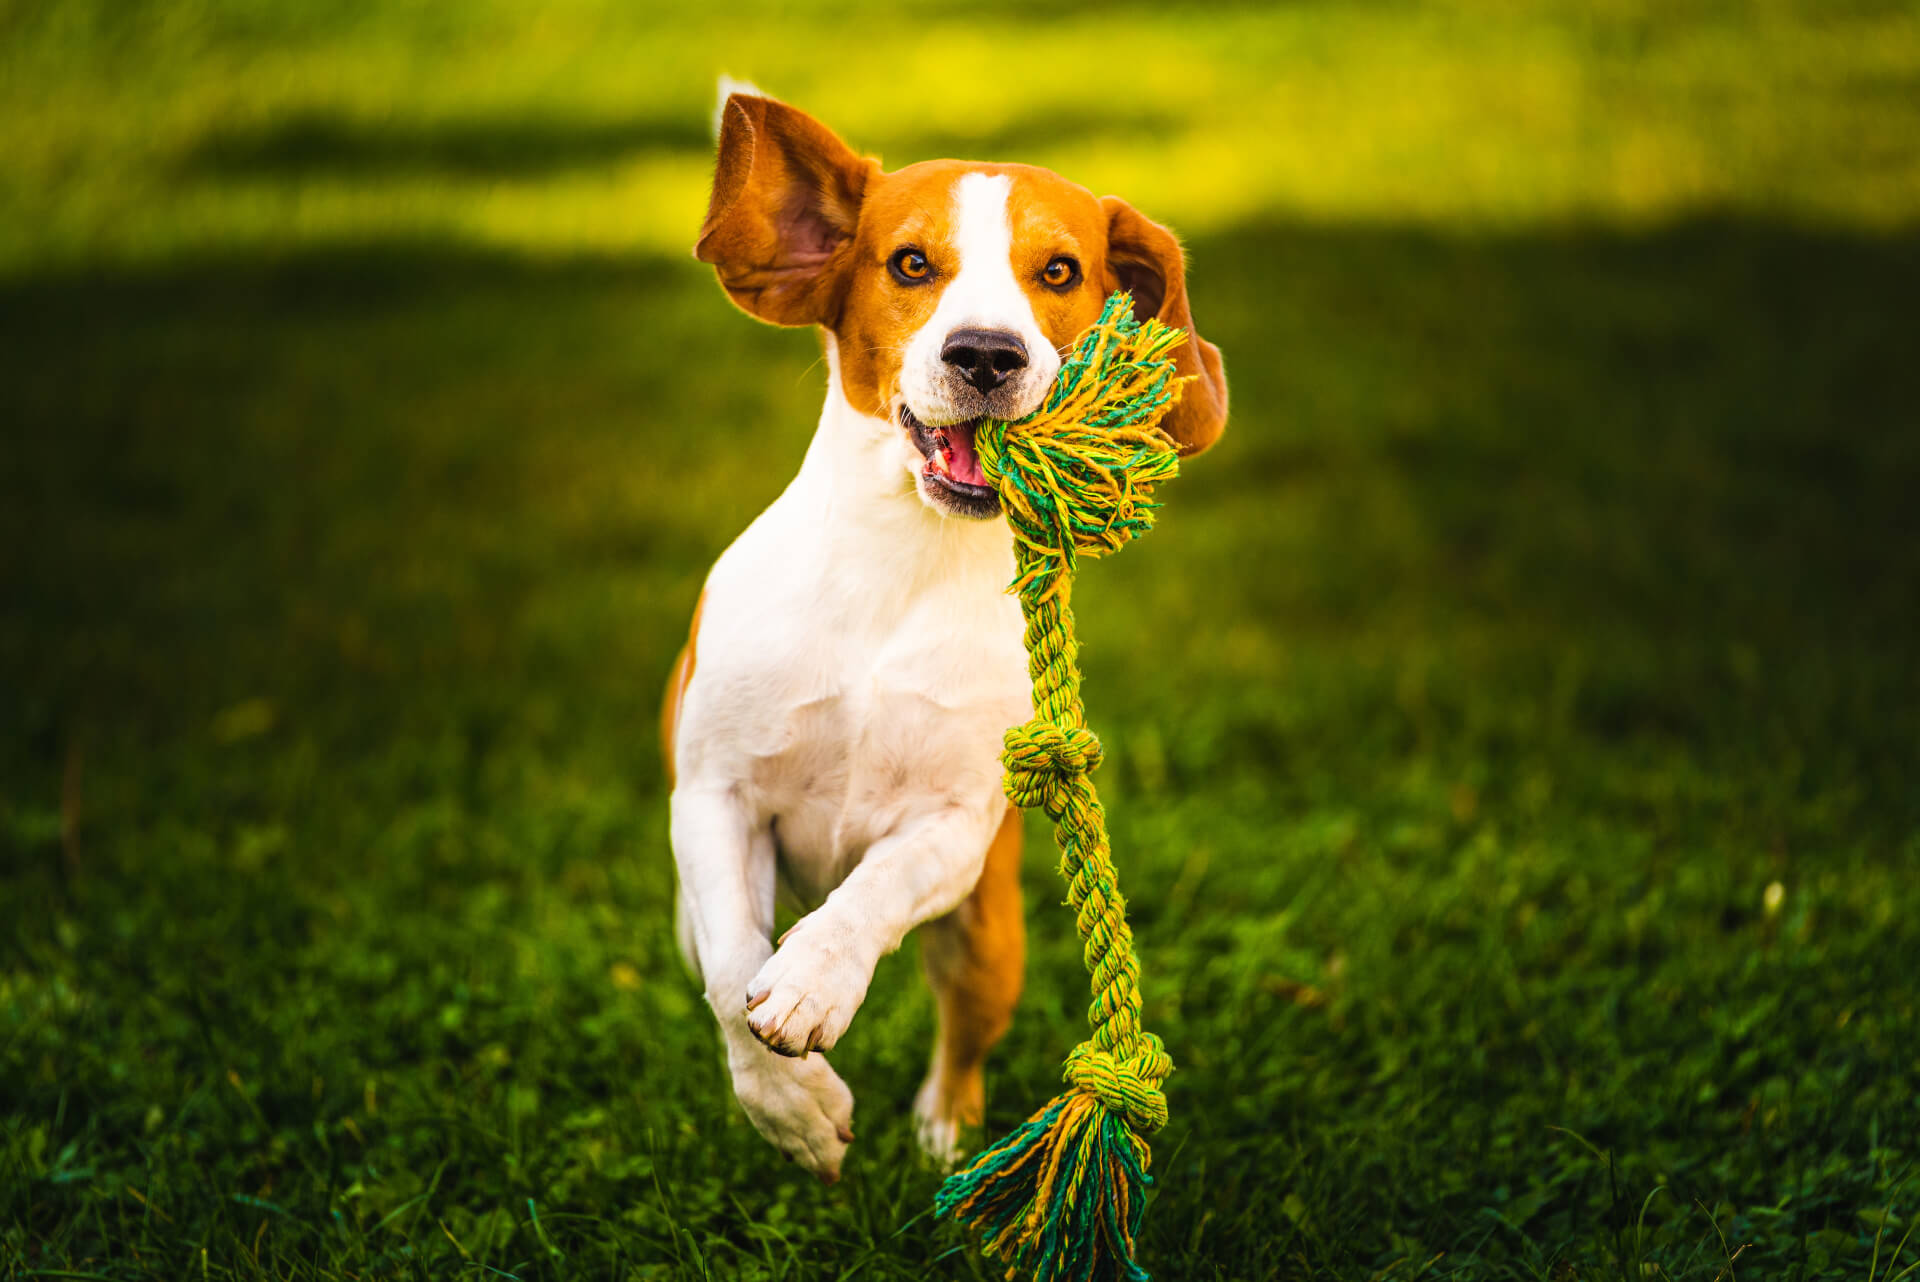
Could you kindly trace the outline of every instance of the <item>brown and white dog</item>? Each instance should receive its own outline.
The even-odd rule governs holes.
[[[825,1180],[836,1180],[852,1133],[853,1096],[825,1059],[863,1002],[877,961],[923,926],[923,963],[939,1009],[931,1066],[913,1107],[921,1146],[943,1163],[959,1155],[961,1129],[981,1121],[984,1057],[1006,1029],[1023,980],[1024,930],[1018,877],[1022,824],[1001,793],[1001,734],[1031,714],[1009,532],[972,445],[980,417],[1019,418],[1038,407],[1069,346],[1116,288],[1131,290],[1137,311],[1188,331],[1179,373],[1198,376],[1164,425],[1186,454],[1206,449],[1223,430],[1228,400],[1219,352],[1192,330],[1181,248],[1172,234],[1129,207],[1032,166],[937,160],[885,172],[807,114],[754,92],[725,99],[710,207],[695,249],[736,304],[764,322],[822,327],[828,378],[825,406],[797,477],[714,565],[668,688],[662,734],[672,776],[671,839],[678,872],[677,937],[722,1030],[735,1095],[762,1136]],[[773,943],[776,895],[805,915]]]

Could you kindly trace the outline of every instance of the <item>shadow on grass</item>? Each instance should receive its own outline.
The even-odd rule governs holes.
[[[1202,328],[1228,353],[1236,417],[1224,447],[1192,467],[1176,498],[1182,533],[1160,579],[1209,582],[1208,617],[1274,631],[1492,635],[1593,669],[1584,691],[1594,730],[1708,736],[1747,732],[1686,686],[1700,681],[1745,704],[1770,689],[1814,720],[1874,699],[1912,700],[1910,681],[1865,694],[1858,673],[1910,658],[1920,566],[1920,387],[1899,302],[1920,290],[1920,240],[1814,231],[1722,218],[1637,235],[1585,230],[1470,239],[1406,230],[1273,225],[1193,241],[1193,291]],[[596,258],[548,262],[422,242],[190,263],[151,273],[19,280],[0,289],[0,367],[19,448],[8,453],[5,528],[18,540],[60,528],[60,542],[10,567],[14,663],[28,634],[45,640],[81,623],[74,602],[94,595],[103,627],[120,611],[179,609],[171,584],[190,578],[215,618],[224,599],[282,594],[322,551],[352,585],[424,521],[461,525],[412,586],[473,611],[488,599],[469,559],[495,517],[512,521],[526,548],[554,535],[553,492],[598,494],[568,537],[684,551],[686,563],[649,567],[686,583],[785,479],[813,418],[819,376],[813,342],[741,321],[692,263]],[[261,560],[263,534],[283,541],[282,560]],[[528,581],[542,573],[532,554],[515,558]],[[1240,569],[1250,549],[1268,554],[1252,575]]]

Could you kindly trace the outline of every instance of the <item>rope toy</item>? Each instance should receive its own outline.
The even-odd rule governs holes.
[[[985,476],[999,494],[1015,538],[1017,575],[1011,587],[1022,603],[1035,717],[1005,735],[1005,792],[1020,808],[1042,808],[1052,821],[1091,984],[1090,1037],[1068,1055],[1062,1076],[1070,1088],[946,1180],[935,1196],[936,1208],[980,1233],[985,1251],[1039,1282],[1147,1282],[1133,1252],[1144,1210],[1150,1155],[1144,1136],[1168,1121],[1162,1083],[1173,1067],[1158,1037],[1142,1029],[1139,972],[1100,803],[1088,774],[1101,762],[1100,742],[1086,726],[1070,596],[1079,557],[1111,554],[1152,527],[1154,487],[1178,474],[1178,449],[1158,425],[1184,390],[1170,354],[1188,335],[1154,320],[1135,322],[1129,295],[1116,293],[1064,363],[1042,408],[1022,421],[982,423],[975,437]]]

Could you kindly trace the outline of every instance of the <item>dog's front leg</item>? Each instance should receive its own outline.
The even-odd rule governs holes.
[[[853,1100],[849,1089],[820,1055],[798,1060],[776,1056],[751,1033],[741,999],[751,979],[773,951],[770,939],[774,916],[775,852],[770,832],[755,823],[737,794],[729,788],[677,787],[671,798],[671,837],[680,884],[681,935],[691,946],[708,1003],[722,1031],[734,1093],[754,1126],[769,1142],[825,1180],[836,1181],[851,1133]]]
[[[979,879],[993,827],[1001,812],[989,816],[956,806],[921,815],[871,845],[862,860],[818,909],[801,919],[784,935],[776,952],[756,972],[745,995],[749,1027],[754,1036],[779,1053],[796,1056],[833,1047],[863,1001],[879,958],[895,950],[913,927],[953,910],[970,892]]]

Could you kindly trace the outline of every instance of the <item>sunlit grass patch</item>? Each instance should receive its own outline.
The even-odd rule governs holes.
[[[1582,223],[1646,225],[1704,211],[1750,210],[1827,224],[1902,227],[1920,207],[1920,19],[1904,6],[1520,10],[1483,6],[1186,9],[977,21],[934,7],[827,16],[801,7],[728,17],[568,5],[531,17],[515,7],[464,6],[460,22],[405,9],[329,19],[201,4],[133,9],[30,5],[17,15],[2,100],[9,155],[0,249],[15,273],[36,260],[147,259],[223,244],[334,243],[381,234],[441,234],[533,252],[682,253],[705,196],[707,114],[717,72],[752,75],[895,164],[956,152],[1047,163],[1101,191],[1117,191],[1196,235],[1265,215],[1463,227]]]

